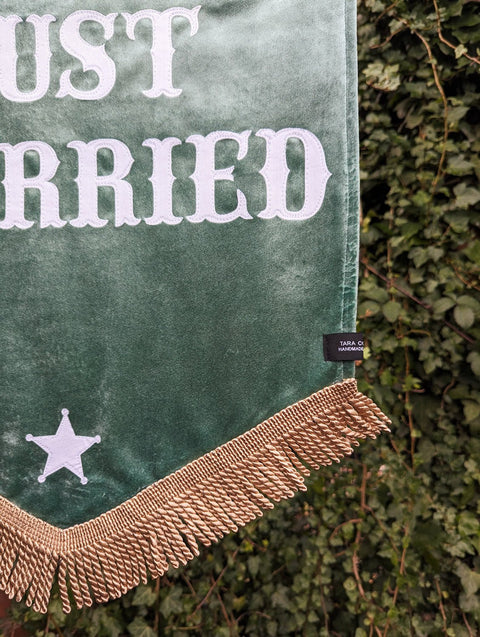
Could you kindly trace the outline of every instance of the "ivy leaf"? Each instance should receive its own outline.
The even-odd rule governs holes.
[[[454,192],[456,196],[455,205],[460,208],[466,209],[475,206],[480,200],[480,190],[473,187],[469,187],[463,182],[454,188]]]
[[[458,526],[459,531],[462,535],[473,536],[478,535],[480,528],[480,523],[477,516],[467,510],[459,515]],[[480,579],[479,581],[479,588],[480,586]]]
[[[477,611],[480,607],[480,600],[477,595],[467,595],[463,593],[459,597],[459,606],[463,611],[468,613]]]
[[[447,169],[449,174],[460,176],[472,173],[474,169],[474,164],[471,162],[465,159],[464,155],[455,155],[450,157],[448,161],[448,167]]]
[[[470,328],[473,324],[475,320],[475,316],[474,312],[472,308],[465,305],[457,305],[454,310],[454,318],[458,325],[464,329]]]
[[[458,106],[449,109],[448,115],[448,119],[449,123],[457,123],[463,120],[469,109],[469,106]]]
[[[465,251],[466,256],[474,263],[478,265],[480,265],[480,241],[477,240],[472,243]]]
[[[382,309],[385,317],[390,323],[394,323],[398,318],[400,314],[402,307],[397,301],[391,301],[387,302]]]
[[[182,611],[184,605],[182,602],[182,589],[173,589],[163,600],[160,606],[160,611],[165,618],[173,614],[178,613]]]
[[[143,618],[137,616],[127,627],[129,632],[132,637],[157,637],[155,632],[146,622]]]
[[[469,569],[467,565],[461,563],[456,570],[457,575],[460,577],[463,589],[468,597],[472,596],[479,590],[480,586],[480,574],[474,571]]]
[[[376,61],[369,64],[363,72],[366,77],[367,84],[381,91],[394,91],[399,87],[401,80],[399,74],[399,64],[394,65],[384,64],[380,61]]]
[[[149,607],[153,606],[155,602],[157,597],[155,592],[150,586],[141,585],[137,587],[132,603],[133,606],[145,606]]]
[[[455,213],[451,213],[445,216],[445,217],[453,231],[457,233],[463,233],[468,232],[470,221],[471,223],[471,216],[468,212],[462,213],[455,210]]]
[[[260,566],[260,560],[259,556],[250,556],[247,561],[249,571],[252,577],[256,577],[258,573]]]
[[[432,308],[435,314],[443,314],[450,309],[455,305],[455,301],[446,297],[442,297],[444,298],[439,299],[432,304]]]
[[[480,353],[478,352],[472,352],[468,355],[467,360],[470,364],[473,372],[474,372],[474,374],[480,377]]]
[[[463,402],[464,406],[464,414],[466,423],[468,424],[472,423],[480,417],[480,404],[472,400],[467,400]]]

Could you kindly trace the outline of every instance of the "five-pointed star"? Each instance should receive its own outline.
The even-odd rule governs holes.
[[[82,484],[86,484],[89,480],[84,476],[81,455],[94,444],[102,442],[100,436],[91,437],[83,436],[77,436],[73,429],[68,416],[69,412],[67,409],[62,409],[62,419],[55,435],[43,436],[39,436],[35,437],[30,434],[26,435],[26,441],[32,441],[48,454],[48,456],[43,473],[37,478],[40,483],[44,483],[47,477],[62,468],[66,468],[80,478]]]

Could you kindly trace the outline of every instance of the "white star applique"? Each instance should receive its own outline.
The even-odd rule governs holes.
[[[91,437],[83,436],[77,436],[73,429],[68,416],[70,412],[66,409],[62,409],[62,419],[55,435],[43,436],[33,436],[29,433],[26,437],[26,441],[32,441],[48,454],[48,456],[43,473],[37,478],[40,483],[44,483],[47,477],[62,468],[66,468],[80,478],[81,484],[86,485],[89,480],[84,476],[81,455],[86,451],[94,444],[102,442],[100,436]]]

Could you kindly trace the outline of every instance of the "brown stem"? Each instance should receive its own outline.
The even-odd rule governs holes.
[[[155,592],[156,598],[155,603],[155,607],[154,624],[153,629],[156,635],[158,632],[160,616],[160,578],[157,578],[155,585]]]
[[[198,596],[189,578],[184,575],[182,575],[182,579],[184,580],[188,587],[190,591],[194,598],[198,598]]]
[[[441,26],[441,18],[437,0],[433,0],[433,2],[435,9],[437,24],[437,31],[439,39],[447,46],[456,52],[457,47],[446,39],[443,34]],[[460,57],[464,57],[477,64],[480,65],[480,59],[476,57],[471,56],[467,53],[463,52]]]
[[[458,269],[452,260],[448,259],[447,262],[452,268],[453,269],[456,276],[467,288],[472,288],[478,291],[480,291],[480,286],[477,285],[473,282],[466,280],[460,273]]]
[[[361,597],[366,601],[367,601],[361,580],[358,568],[359,564],[359,560],[358,555],[356,550],[355,550],[352,557],[352,568],[353,572],[357,585],[357,587]]]
[[[414,428],[412,410],[410,403],[410,394],[409,390],[406,390],[405,395],[405,407],[407,412],[409,432],[410,434],[410,446],[411,468],[413,474],[415,470],[414,458],[415,456],[415,445]],[[408,347],[404,346],[405,364],[405,376],[408,377],[410,370],[410,365],[408,353]]]
[[[440,80],[438,72],[437,65],[430,46],[428,42],[422,34],[416,29],[405,19],[397,16],[397,19],[409,28],[411,32],[419,38],[426,49],[430,65],[432,69],[435,84],[440,94],[443,103],[444,113],[444,126],[442,150],[440,159],[437,170],[437,173],[432,183],[432,195],[435,193],[438,183],[442,175],[446,157],[448,137],[449,133],[448,128],[448,114],[449,110],[446,95]]]
[[[399,2],[399,0],[395,0],[394,2],[384,9],[380,15],[376,18],[375,23],[377,23],[394,8]]]
[[[443,622],[443,630],[446,636],[448,634],[447,620],[446,616],[445,611],[442,600],[442,594],[439,583],[438,578],[435,578],[435,583],[436,587],[439,597],[439,607],[441,614]]]
[[[366,502],[366,488],[368,476],[367,466],[362,462],[362,482],[360,490],[361,499],[360,503],[361,509],[369,513],[373,517],[375,521],[382,530],[384,534],[389,541],[395,553],[398,554],[398,550],[389,533],[387,529],[383,523],[376,515],[374,511]]]
[[[331,534],[329,538],[330,541],[338,532],[339,532],[342,527],[348,524],[360,523],[362,520],[359,518],[354,518],[343,522],[336,527]]]
[[[464,612],[462,610],[462,615],[465,625],[466,626],[469,633],[469,637],[474,637],[474,634],[468,621]]]
[[[387,44],[398,34],[404,31],[405,29],[406,28],[402,27],[391,33],[385,40],[378,44],[374,45],[370,45],[369,49],[373,50],[377,49],[382,48]]]
[[[399,575],[404,575],[405,571],[405,565],[407,546],[405,545],[402,552],[400,564]],[[399,585],[398,582],[393,593],[393,603],[392,608],[395,608],[397,602],[399,590]],[[383,637],[387,637],[390,624],[390,617],[385,626]],[[407,523],[404,532],[404,538],[408,537],[409,531],[409,523]]]
[[[223,615],[229,629],[230,635],[232,637],[234,636],[234,632],[233,628],[235,625],[235,620],[230,618],[230,617],[227,611],[224,603],[219,591],[217,589],[216,594],[217,600],[219,601],[222,612]]]
[[[190,620],[203,606],[208,600],[214,591],[219,582],[223,576],[226,570],[227,570],[228,564],[226,564],[220,573],[216,580],[214,580],[209,590],[206,595],[197,606],[193,612],[189,615],[188,620]],[[232,556],[232,559],[235,560],[239,549],[236,549]]]

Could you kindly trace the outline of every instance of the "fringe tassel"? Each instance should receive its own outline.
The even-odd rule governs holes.
[[[382,431],[388,431],[389,421],[371,400],[357,391],[355,381],[351,379],[324,389],[277,414],[258,426],[154,484],[118,507],[86,523],[62,530],[29,515],[0,496],[0,587],[10,598],[23,599],[38,612],[46,613],[52,586],[56,576],[64,612],[70,612],[72,600],[78,608],[117,598],[150,577],[158,578],[170,567],[185,564],[199,554],[198,542],[207,546],[259,516],[275,502],[292,497],[297,491],[306,489],[304,479],[314,469],[340,461],[344,456],[351,454],[359,439],[374,438]]]

